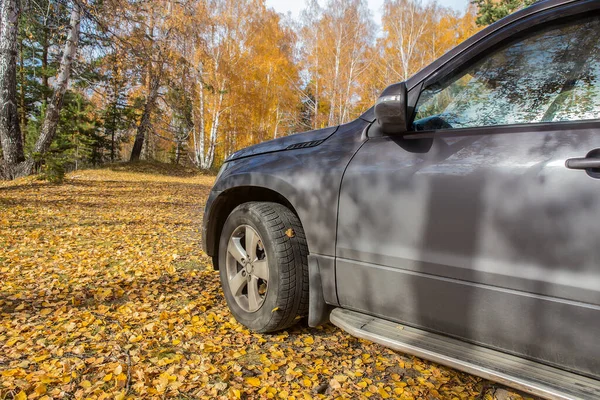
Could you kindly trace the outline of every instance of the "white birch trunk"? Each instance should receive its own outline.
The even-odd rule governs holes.
[[[331,102],[328,123],[331,126],[335,124],[335,111],[337,102],[339,78],[340,70],[341,57],[342,45],[342,40],[343,30],[340,30],[339,35],[336,41],[335,53],[334,72],[332,90]]]
[[[195,128],[194,135],[194,151],[195,165],[200,168],[204,168],[205,150],[205,121],[204,117],[205,111],[204,84],[202,78],[198,79],[199,109],[199,114],[198,118],[199,120],[198,129]],[[202,69],[202,65],[200,68]]]
[[[215,150],[220,120],[220,116],[222,112],[222,105],[225,89],[225,80],[221,86],[219,90],[218,100],[216,102],[214,109],[213,118],[211,126],[209,141],[209,146],[207,154],[204,163],[204,169],[209,169],[212,167],[214,160]]]
[[[72,64],[77,52],[79,39],[81,11],[80,4],[76,1],[72,1],[73,6],[70,19],[70,28],[64,48],[54,92],[53,96],[48,106],[45,118],[42,124],[39,138],[34,147],[34,153],[44,154],[49,148],[56,133],[59,118],[59,114],[62,106],[64,95],[68,87]]]
[[[275,122],[274,133],[273,137],[275,140],[278,136],[278,130],[280,122],[281,115],[279,103],[278,102],[276,109],[276,118]]]

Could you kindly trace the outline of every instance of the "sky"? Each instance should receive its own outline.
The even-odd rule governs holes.
[[[300,11],[305,7],[305,0],[266,0],[266,5],[273,8],[278,12],[286,14],[291,11],[292,18],[296,19],[299,17]],[[381,8],[384,0],[368,0],[369,7],[373,14],[375,21],[381,26]],[[451,7],[462,12],[466,7],[469,0],[439,0],[438,4],[445,6]],[[326,0],[320,0],[319,3],[324,4]]]

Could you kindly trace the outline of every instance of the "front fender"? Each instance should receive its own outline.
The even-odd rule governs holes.
[[[214,187],[206,207],[205,220],[211,220],[212,210],[230,190],[241,187],[262,188],[276,193],[285,199],[297,214],[304,228],[310,253],[331,256],[335,256],[335,246],[339,190],[343,173],[352,156],[365,140],[361,135],[368,122],[359,119],[348,124],[340,126],[336,132],[323,143],[315,147],[295,149],[259,155],[230,161]],[[257,200],[252,198],[234,199],[237,204]],[[205,242],[216,239],[205,236]],[[210,231],[205,233],[210,236]]]

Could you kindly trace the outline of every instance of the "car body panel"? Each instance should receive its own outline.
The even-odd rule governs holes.
[[[358,119],[341,127],[319,146],[264,154],[259,157],[249,157],[230,161],[213,188],[213,193],[207,203],[204,223],[205,227],[211,217],[211,206],[219,196],[224,196],[229,188],[254,187],[272,190],[282,195],[293,207],[303,224],[311,254],[330,256],[335,256],[335,243],[339,189],[342,175],[351,157],[365,140],[360,133],[368,126],[368,122]]]
[[[305,143],[311,145],[310,147],[319,142],[325,140],[335,133],[338,128],[337,126],[322,129],[299,133],[290,135],[264,142],[245,148],[236,152],[229,157],[226,161],[232,161],[242,158],[285,150],[292,146]]]
[[[428,153],[414,153],[406,150],[401,141],[390,137],[370,139],[353,158],[343,178],[340,201],[336,270],[338,298],[341,306],[495,347],[541,361],[594,374],[600,371],[600,264],[600,226],[592,215],[600,215],[600,180],[591,178],[584,172],[565,168],[565,159],[584,156],[589,150],[600,147],[600,123],[581,129],[462,136],[457,131],[450,137],[435,137]]]

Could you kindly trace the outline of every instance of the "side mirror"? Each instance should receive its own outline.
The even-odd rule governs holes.
[[[395,134],[407,132],[407,90],[405,82],[401,82],[387,87],[377,101],[374,110],[377,124],[380,131],[386,134]]]

